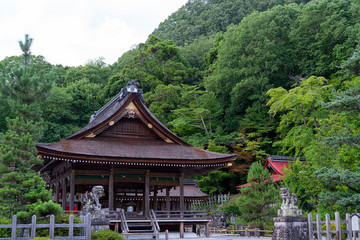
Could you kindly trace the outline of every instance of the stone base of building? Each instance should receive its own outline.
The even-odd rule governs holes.
[[[309,238],[307,219],[306,217],[296,216],[287,216],[283,217],[277,217],[273,219],[274,221],[274,229],[273,233],[272,240],[308,240]]]

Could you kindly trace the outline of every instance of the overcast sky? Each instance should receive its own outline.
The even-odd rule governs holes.
[[[88,60],[103,57],[107,63],[112,64],[125,52],[135,45],[144,42],[154,29],[172,13],[185,4],[188,0],[0,0],[0,61],[7,56],[20,55],[21,51],[18,44],[18,40],[24,40],[25,32],[34,39],[31,50],[32,54],[44,56],[47,61],[53,64],[59,64],[70,66],[84,65]]]

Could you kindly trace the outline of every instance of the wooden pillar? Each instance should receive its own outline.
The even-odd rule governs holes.
[[[179,230],[180,234],[180,238],[184,238],[184,222],[180,222],[180,229]]]
[[[55,199],[54,197],[55,203],[59,203],[59,198],[60,186],[60,182],[56,182],[55,185]]]
[[[63,179],[62,180],[62,207],[65,212],[66,209],[66,201],[67,189],[66,182],[66,178],[65,178]]]
[[[180,207],[181,217],[183,217],[184,212],[185,208],[184,197],[184,174],[182,171],[181,176],[179,179],[180,185]]]
[[[210,228],[209,223],[208,221],[205,225],[205,234],[206,238],[209,238],[210,236]]]
[[[145,217],[149,217],[148,216],[150,209],[150,199],[149,195],[150,187],[150,171],[148,170],[145,176],[145,184],[144,201],[144,213],[143,213]]]
[[[170,187],[166,187],[166,209],[168,217],[171,217],[169,216],[170,212]]]
[[[109,197],[108,202],[109,200],[109,210],[112,211],[114,210],[114,178],[113,169],[112,167],[110,171],[109,182]]]
[[[153,210],[156,211],[157,209],[157,187],[154,187],[154,191],[153,204]]]
[[[72,170],[70,176],[70,211],[72,212],[74,211],[75,201],[75,170]]]

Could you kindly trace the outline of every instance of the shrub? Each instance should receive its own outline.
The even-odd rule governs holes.
[[[97,232],[94,232],[94,230],[91,234],[91,240],[124,240],[123,236],[120,234],[116,232],[111,230],[106,230],[102,229]]]
[[[11,237],[11,228],[1,228],[0,231],[0,238],[7,238]],[[0,217],[0,224],[4,224],[5,225],[10,224],[11,226],[12,220],[10,219],[8,219],[4,217]]]
[[[55,223],[58,224],[68,224],[69,222],[69,215],[64,213],[60,214],[55,216]],[[54,235],[57,236],[68,236],[69,232],[69,229],[65,227],[61,227],[59,228],[55,228]],[[44,237],[49,236],[49,228],[37,228],[36,233],[37,236]],[[48,217],[46,218],[40,219],[36,222],[39,224],[49,224],[50,222],[50,218]],[[80,236],[80,228],[74,228],[74,236]],[[81,219],[78,217],[74,216],[74,223],[81,223]]]

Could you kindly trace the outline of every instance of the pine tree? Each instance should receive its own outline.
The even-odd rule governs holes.
[[[250,225],[251,227],[255,227],[263,229],[268,229],[272,227],[273,223],[272,218],[276,216],[276,211],[277,207],[276,204],[279,197],[278,191],[277,191],[273,182],[270,178],[271,176],[267,169],[263,169],[261,162],[256,162],[251,165],[248,174],[247,181],[252,184],[248,187],[242,188],[240,196],[237,200],[237,204],[239,211],[240,215],[238,218],[239,223],[243,225]]]
[[[32,166],[42,164],[42,160],[36,156],[35,142],[42,136],[42,128],[41,113],[39,105],[39,101],[43,100],[47,95],[51,87],[50,81],[45,79],[41,75],[36,73],[30,63],[30,48],[32,40],[26,34],[24,43],[20,42],[20,46],[23,51],[24,60],[24,64],[18,64],[15,66],[8,66],[7,71],[0,73],[0,82],[3,96],[6,96],[12,111],[16,113],[17,118],[13,119],[7,119],[7,124],[8,130],[0,136],[0,215],[9,217],[15,213],[20,220],[27,220],[34,214],[41,216],[58,213],[62,210],[59,205],[52,203],[52,196],[50,191],[46,190],[45,186],[45,182],[39,175],[32,170]]]

